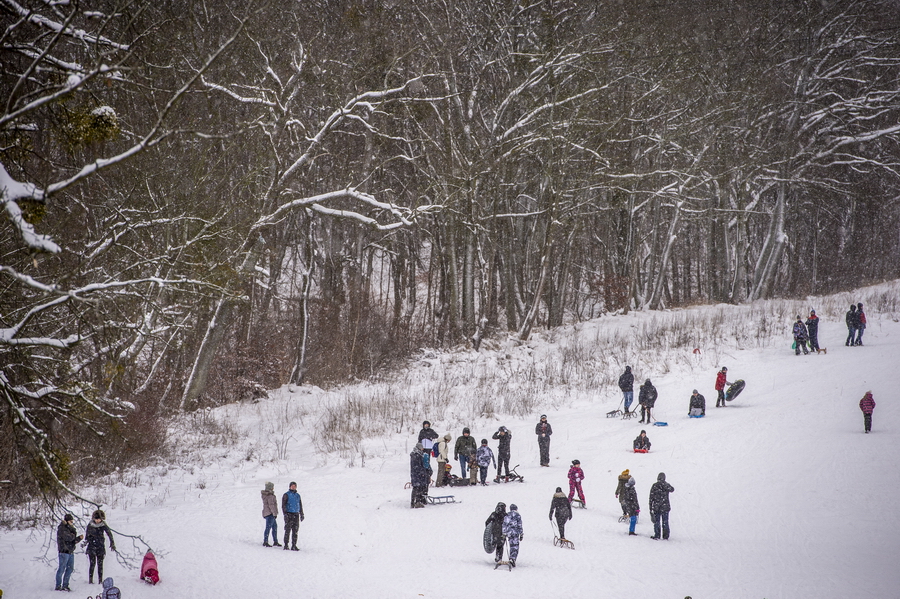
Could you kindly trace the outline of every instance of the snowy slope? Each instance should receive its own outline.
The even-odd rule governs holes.
[[[319,390],[281,390],[261,404],[223,407],[215,416],[230,427],[227,444],[198,453],[204,457],[191,466],[159,466],[113,477],[90,492],[105,501],[110,526],[143,536],[158,553],[162,583],[154,588],[137,581],[137,573],[108,556],[105,567],[128,599],[183,597],[304,597],[319,598],[516,597],[783,598],[900,598],[900,574],[895,566],[900,540],[898,445],[900,414],[896,382],[900,351],[899,314],[870,312],[865,348],[844,348],[845,329],[837,309],[821,325],[820,342],[828,354],[795,357],[789,348],[788,319],[775,336],[753,348],[703,347],[700,357],[681,350],[641,357],[635,378],[651,376],[660,393],[655,416],[669,425],[658,427],[604,417],[620,402],[615,386],[586,393],[561,388],[525,417],[484,417],[470,422],[476,439],[487,438],[503,423],[513,431],[512,454],[526,482],[452,489],[459,503],[409,510],[408,455],[416,437],[405,432],[359,442],[365,453],[316,453],[310,437],[326,399]],[[4,531],[0,539],[0,583],[5,599],[54,597],[55,539],[42,531]],[[298,481],[306,515],[300,530],[300,553],[262,548],[261,488],[271,479],[279,497],[292,479]],[[515,571],[494,571],[492,558],[480,548],[484,520],[498,501],[518,504],[526,529]],[[576,510],[566,535],[577,544],[575,552],[554,547],[548,511],[555,486],[567,490],[566,471],[573,457],[583,462],[588,510]],[[647,505],[649,488],[662,470],[673,486],[670,541],[653,541]],[[635,477],[643,512],[634,538],[617,519],[616,476],[627,467]],[[715,409],[714,375],[721,365],[729,366],[729,380],[746,379],[747,390],[725,409]],[[551,468],[539,468],[534,426],[543,411],[554,428]],[[609,326],[634,331],[656,315],[639,313],[579,324],[581,335]],[[78,553],[71,587],[79,597],[101,590],[87,585],[87,557]],[[872,434],[865,436],[857,401],[871,389],[877,403]],[[707,418],[687,419],[688,397],[695,386],[707,397]],[[303,428],[274,435],[272,421],[293,411],[302,414]],[[654,444],[650,455],[633,455],[630,443],[643,427]],[[454,360],[490,360],[518,355],[507,346]],[[551,338],[531,346],[529,356],[537,360],[559,349]],[[435,430],[460,435],[462,425],[434,420]],[[699,314],[739,312],[743,307],[693,308]],[[117,543],[127,556],[139,553],[123,538]],[[278,440],[285,442],[282,460],[271,449]],[[453,361],[434,361],[450,369]]]

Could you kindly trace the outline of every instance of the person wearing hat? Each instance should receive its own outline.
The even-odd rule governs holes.
[[[699,393],[697,389],[694,389],[689,401],[689,416],[705,416],[705,397]],[[724,405],[724,397],[722,401]],[[719,407],[718,402],[716,407]]]
[[[670,535],[669,520],[670,505],[669,494],[674,492],[674,487],[666,481],[666,474],[661,472],[658,475],[658,481],[651,486],[649,498],[649,506],[651,517],[654,527],[654,535],[652,539],[658,540],[662,534],[662,540],[668,540]]]
[[[278,527],[277,523],[278,509],[277,502],[274,492],[274,484],[271,482],[266,482],[264,488],[261,492],[261,496],[263,504],[262,515],[266,522],[263,546],[268,547],[274,546],[279,547],[282,545],[277,541],[278,535]],[[272,538],[272,545],[268,544],[268,539],[270,530]]]
[[[60,591],[70,591],[69,583],[74,567],[74,552],[77,544],[83,539],[83,535],[78,535],[76,529],[72,523],[74,519],[73,515],[67,513],[64,517],[63,521],[58,525],[57,532],[58,556],[59,564],[56,576],[56,585],[55,590]]]
[[[617,488],[615,492],[615,497],[619,500],[621,508],[622,508],[623,516],[627,516],[627,511],[624,503],[625,493],[624,495],[625,485],[631,477],[629,469],[625,469],[618,477],[618,481]]]
[[[431,454],[434,444],[434,440],[439,437],[438,433],[433,429],[431,427],[431,423],[427,420],[425,420],[419,433],[418,438],[418,442],[422,444],[423,450],[427,453]]]
[[[417,443],[410,455],[410,483],[412,488],[411,499],[411,508],[423,508],[427,503],[427,496],[428,486],[433,471],[426,465],[424,452],[421,443]]]
[[[477,449],[475,439],[471,437],[470,428],[465,427],[461,436],[457,438],[454,450],[454,460],[459,460],[461,469],[460,478],[463,479],[467,478],[467,466],[471,455],[475,453]]]
[[[570,502],[573,500],[576,490],[583,507],[586,507],[586,503],[582,488],[581,481],[585,478],[584,473],[580,465],[580,460],[574,459],[568,473],[568,477],[570,486],[570,490],[568,496]]]
[[[492,465],[496,468],[496,463],[493,452],[489,447],[487,439],[482,439],[481,444],[476,453],[476,460],[480,473],[480,482],[483,486],[487,485],[486,481],[487,479],[488,467]]]
[[[289,540],[292,534],[292,542],[290,549],[294,551],[299,551],[297,544],[297,540],[299,528],[299,522],[304,521],[304,516],[301,497],[297,490],[297,483],[292,481],[289,485],[289,490],[283,494],[281,508],[284,515],[284,525],[285,529],[283,550],[288,550]]]
[[[795,355],[800,355],[801,348],[805,356],[809,353],[806,344],[808,337],[808,332],[804,323],[800,315],[797,315],[793,328],[793,336],[795,343]]]
[[[524,536],[524,532],[522,519],[517,510],[516,504],[510,504],[509,511],[503,520],[502,531],[509,545],[509,562],[512,567],[516,567],[516,560],[518,556],[520,542]]]
[[[715,386],[718,395],[717,400],[716,407],[725,407],[726,403],[725,394],[725,387],[731,383],[727,381],[727,367],[723,366],[717,374]],[[705,401],[704,403],[704,414],[705,412]]]
[[[857,328],[857,334],[853,345],[858,346],[862,346],[862,340],[863,334],[866,328],[867,321],[866,316],[863,310],[863,304],[858,302],[856,316]]]
[[[101,583],[103,579],[103,563],[106,552],[104,534],[108,537],[111,551],[116,551],[114,539],[111,531],[105,522],[105,511],[97,509],[93,512],[91,521],[86,528],[85,539],[87,545],[86,550],[89,560],[89,584],[93,584],[93,574],[96,565],[97,573],[97,582]]]
[[[437,445],[438,450],[437,459],[437,466],[436,470],[437,474],[437,478],[435,482],[436,487],[444,486],[446,477],[446,467],[449,460],[449,448],[452,436],[448,431]]]
[[[537,437],[539,446],[540,462],[540,466],[549,467],[550,457],[550,437],[552,434],[552,428],[548,421],[546,414],[541,414],[539,422],[534,430]]]
[[[639,450],[650,451],[651,443],[648,438],[645,430],[641,430],[639,436],[634,440],[633,445],[633,450]]]
[[[511,437],[511,432],[505,426],[501,426],[498,431],[493,434],[492,438],[499,441],[498,450],[497,479],[501,477],[501,470],[505,467],[505,476],[508,480],[509,474],[509,464],[511,453],[510,447]]]
[[[502,560],[504,548],[503,524],[507,513],[506,504],[500,501],[496,506],[494,510],[485,521],[485,527],[491,526],[492,536],[495,546],[495,562],[499,562]]]
[[[656,389],[648,378],[639,390],[639,402],[641,406],[641,418],[640,423],[644,423],[646,417],[646,423],[650,425],[651,419],[651,411],[655,404],[658,394]]]
[[[571,505],[566,496],[562,491],[562,487],[557,487],[552,499],[549,515],[551,522],[555,515],[559,533],[560,540],[566,540],[565,535],[565,526],[566,522],[572,519],[572,512]]]
[[[817,337],[818,331],[819,320],[816,314],[815,310],[810,310],[809,316],[805,322],[809,337],[809,347],[810,351],[816,351],[820,350]]]
[[[876,405],[871,391],[867,391],[864,396],[860,401],[859,406],[864,416],[864,429],[865,433],[869,433],[871,430],[873,412]]]
[[[632,373],[630,366],[626,366],[624,372],[619,379],[618,384],[623,393],[623,397],[625,412],[628,413],[633,400],[633,390],[634,376]]]
[[[848,330],[848,336],[845,345],[847,346],[851,346],[855,344],[855,338],[859,323],[858,317],[856,312],[857,308],[856,304],[851,304],[848,312],[846,313],[845,320]]]
[[[626,514],[629,518],[629,536],[636,536],[635,529],[638,515],[640,510],[636,488],[635,478],[631,477],[625,482],[623,493],[620,499],[626,511]]]

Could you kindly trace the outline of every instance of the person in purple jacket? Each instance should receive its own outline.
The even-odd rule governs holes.
[[[865,433],[869,433],[871,430],[872,418],[872,414],[876,405],[871,391],[867,391],[864,396],[860,401],[859,406],[864,416],[864,427]]]

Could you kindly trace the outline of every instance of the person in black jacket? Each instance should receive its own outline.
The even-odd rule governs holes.
[[[106,552],[105,545],[104,534],[108,535],[111,551],[116,552],[113,536],[105,521],[105,513],[101,510],[95,510],[92,516],[92,521],[88,524],[85,535],[87,546],[86,552],[89,558],[89,584],[93,584],[93,574],[96,563],[97,573],[97,583],[103,582],[103,562]]]
[[[505,503],[500,502],[485,522],[485,526],[491,526],[492,534],[495,546],[495,562],[501,561],[503,554],[505,541],[502,530],[502,526],[506,515],[506,507]]]
[[[809,339],[809,347],[810,351],[817,351],[820,349],[817,338],[818,332],[819,319],[816,314],[815,310],[811,310],[809,316],[805,322],[807,328]]]
[[[619,378],[618,384],[623,393],[625,412],[628,413],[633,400],[633,391],[634,375],[632,374],[630,366],[626,366],[625,371]]]
[[[662,528],[662,538],[667,541],[670,535],[669,520],[670,505],[669,498],[669,494],[674,492],[674,487],[667,482],[665,473],[659,473],[657,482],[651,488],[649,498],[649,504],[651,516],[654,527],[654,535],[652,538],[658,540]]]
[[[646,417],[646,422],[648,425],[651,421],[651,411],[654,406],[658,395],[657,391],[648,377],[643,385],[640,386],[639,393],[639,402],[641,406],[641,418],[640,423],[644,423]]]
[[[557,487],[552,500],[549,515],[551,522],[555,515],[557,524],[559,531],[559,536],[561,540],[565,540],[565,526],[566,522],[572,519],[572,512],[571,505],[561,487]]]
[[[552,434],[552,428],[548,421],[546,415],[541,415],[540,420],[535,429],[535,433],[537,436],[539,445],[540,461],[541,466],[549,467],[550,457],[550,438]]]
[[[57,529],[57,537],[59,565],[56,575],[56,591],[70,591],[69,584],[70,578],[74,568],[74,551],[76,546],[84,537],[77,534],[77,531],[73,525],[74,518],[72,514],[66,514]]]
[[[493,434],[492,439],[499,441],[498,451],[497,480],[501,477],[501,469],[505,467],[506,477],[509,478],[510,445],[511,439],[511,433],[505,426],[501,426],[498,431]]]
[[[619,499],[629,518],[629,536],[636,536],[635,529],[640,508],[636,488],[636,483],[634,478],[630,477],[624,486],[623,492],[620,495]]]
[[[634,441],[633,444],[633,448],[636,450],[643,450],[650,451],[651,443],[646,435],[646,431],[642,429],[639,435]]]
[[[850,305],[850,310],[846,313],[845,320],[848,330],[848,337],[845,345],[848,346],[854,345],[859,322],[857,312],[856,314],[857,307],[854,303]]]
[[[427,494],[428,484],[432,475],[432,471],[426,467],[424,459],[424,452],[421,443],[417,443],[414,449],[410,454],[410,481],[412,489],[411,496],[411,508],[420,508],[425,507]]]
[[[696,416],[705,415],[705,397],[699,393],[697,389],[694,389],[689,401],[689,416]]]
[[[435,430],[431,428],[431,423],[427,420],[423,422],[423,426],[418,435],[418,442],[422,444],[424,452],[428,453],[432,453],[434,442],[440,435]]]

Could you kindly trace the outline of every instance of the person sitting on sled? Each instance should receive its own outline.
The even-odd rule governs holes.
[[[641,430],[639,436],[634,440],[633,445],[634,450],[639,450],[650,451],[651,443],[648,438],[645,430]]]
[[[689,416],[705,416],[705,399],[703,395],[699,394],[698,390],[694,388],[689,403]]]

